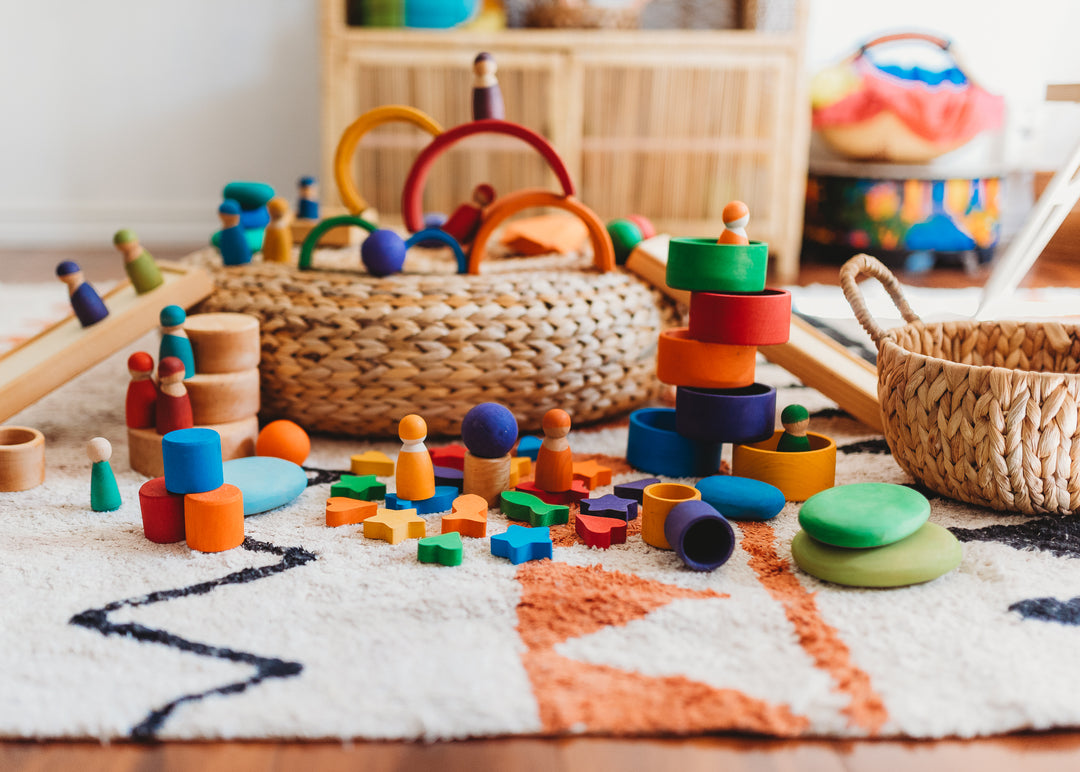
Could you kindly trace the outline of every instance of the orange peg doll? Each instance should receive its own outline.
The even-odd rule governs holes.
[[[431,498],[435,495],[435,483],[433,463],[424,443],[427,433],[427,425],[423,418],[412,413],[399,421],[398,435],[403,444],[397,460],[395,474],[396,494],[400,500],[419,501]]]
[[[728,203],[723,209],[722,216],[725,225],[725,229],[720,236],[717,243],[721,244],[742,245],[748,245],[749,241],[746,230],[749,219],[749,211],[746,204],[736,200]]]
[[[292,232],[289,226],[289,218],[290,210],[288,201],[283,198],[278,197],[270,200],[267,205],[271,220],[265,229],[262,249],[264,261],[268,262],[285,263],[290,262],[293,243]]]
[[[163,435],[178,429],[191,428],[194,424],[190,398],[184,384],[185,364],[178,357],[165,357],[159,364],[159,391],[156,403],[156,429],[158,434]]]
[[[131,379],[128,386],[125,405],[126,423],[128,428],[148,429],[155,427],[155,406],[157,395],[157,389],[152,379],[153,359],[149,353],[140,351],[133,354],[129,357],[127,365]]]
[[[545,437],[538,451],[535,468],[535,486],[541,490],[554,493],[567,491],[571,489],[573,482],[573,469],[572,452],[567,438],[571,425],[571,420],[568,414],[560,409],[551,409],[545,414],[542,424]]]

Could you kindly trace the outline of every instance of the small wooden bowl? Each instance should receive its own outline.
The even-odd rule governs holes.
[[[44,437],[42,433],[32,428],[16,426],[1,426],[0,431],[0,491],[11,492],[31,489],[44,482],[45,476]]]
[[[662,331],[658,338],[657,357],[657,377],[662,383],[706,389],[733,389],[750,386],[754,382],[757,347],[728,345],[698,341],[689,336],[688,328],[682,327]]]
[[[674,238],[670,240],[666,278],[669,287],[696,292],[741,293],[760,293],[765,289],[768,249],[768,245],[762,242],[752,241],[747,245],[718,244],[715,239],[688,238]]]
[[[774,485],[782,491],[787,501],[804,501],[820,491],[833,487],[835,483],[836,446],[833,440],[824,435],[807,432],[812,450],[804,452],[779,452],[775,450],[784,430],[776,430],[771,438],[760,442],[743,445],[734,445],[732,453],[732,475],[751,478]]]
[[[682,502],[701,499],[700,491],[693,487],[677,483],[656,483],[645,488],[643,493],[641,537],[645,543],[657,548],[669,550],[673,549],[665,536],[665,523],[672,508]]]

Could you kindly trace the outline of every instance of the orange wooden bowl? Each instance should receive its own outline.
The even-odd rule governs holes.
[[[684,327],[666,330],[660,333],[658,341],[657,376],[661,382],[674,385],[710,389],[738,388],[751,385],[754,381],[757,346],[741,346],[702,342],[689,337],[688,329]]]

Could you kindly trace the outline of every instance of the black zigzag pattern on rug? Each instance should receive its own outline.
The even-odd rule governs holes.
[[[208,696],[237,694],[269,678],[285,678],[298,675],[304,667],[299,663],[191,641],[163,630],[158,630],[134,623],[118,624],[109,621],[109,614],[121,608],[135,608],[188,596],[206,594],[221,586],[250,583],[301,566],[317,559],[314,554],[300,547],[285,548],[247,538],[241,546],[249,551],[270,553],[282,557],[278,563],[256,568],[246,568],[220,578],[181,588],[154,592],[143,596],[112,602],[103,607],[82,612],[72,617],[68,623],[96,630],[105,636],[115,635],[126,636],[144,642],[161,644],[186,652],[251,665],[255,668],[255,674],[247,679],[199,693],[184,695],[153,711],[130,732],[131,739],[145,741],[153,740],[171,713],[180,705],[201,700]]]
[[[1017,549],[1032,549],[1048,552],[1057,557],[1080,558],[1080,515],[1068,515],[1054,518],[1038,518],[1015,525],[994,525],[976,529],[950,528],[951,532],[962,542],[975,541],[990,541],[1003,543]]]
[[[1026,619],[1032,619],[1042,621],[1050,621],[1073,626],[1080,626],[1080,597],[1075,597],[1067,601],[1063,601],[1050,597],[1023,600],[1013,604],[1008,607],[1010,611],[1015,611]]]

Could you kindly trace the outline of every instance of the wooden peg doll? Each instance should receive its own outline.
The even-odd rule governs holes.
[[[116,232],[112,241],[123,257],[125,270],[137,294],[143,294],[152,290],[164,283],[163,277],[152,255],[141,246],[137,236],[132,230],[123,229]]]
[[[809,439],[807,433],[809,422],[809,414],[806,408],[800,405],[795,404],[785,407],[781,414],[781,421],[784,427],[784,432],[779,439],[776,450],[780,452],[803,452],[811,450]]]
[[[571,427],[571,420],[568,414],[560,409],[551,409],[545,414],[542,424],[545,437],[538,452],[535,468],[535,484],[541,490],[554,493],[567,491],[571,489],[573,482],[573,466],[572,453],[567,437]]]
[[[723,209],[722,216],[725,225],[725,229],[718,239],[718,244],[748,245],[749,241],[746,230],[749,219],[749,211],[746,204],[736,200],[728,203]]]
[[[297,217],[300,219],[319,220],[319,208],[317,186],[315,178],[311,176],[303,176],[298,181],[298,196]]]
[[[500,87],[496,76],[497,68],[496,62],[490,53],[482,52],[474,60],[473,68],[474,74],[472,107],[474,120],[489,119],[505,119],[505,110]]]
[[[92,463],[91,490],[91,509],[96,512],[106,512],[116,510],[121,506],[122,502],[115,476],[109,462],[112,454],[112,447],[108,440],[102,437],[95,437],[88,442],[86,450],[88,457]]]
[[[125,404],[126,424],[128,428],[139,428],[143,429],[154,428],[155,418],[157,390],[152,378],[154,361],[149,353],[139,351],[129,357],[127,365],[131,379],[128,386]]]
[[[77,263],[70,261],[63,261],[57,267],[56,276],[68,286],[70,300],[74,312],[83,327],[88,327],[104,319],[108,314],[108,310],[98,293],[88,282],[84,281],[83,274]]]
[[[442,230],[450,235],[462,245],[465,246],[471,243],[482,222],[485,208],[495,199],[495,190],[491,185],[484,183],[475,187],[472,193],[472,201],[459,205],[442,226]]]
[[[292,233],[289,222],[289,203],[283,198],[278,197],[271,199],[267,206],[271,221],[265,229],[262,252],[264,261],[268,262],[283,263],[290,263],[293,244]]]
[[[181,360],[185,367],[184,378],[191,378],[196,374],[196,370],[193,349],[190,341],[183,327],[186,320],[186,312],[178,305],[169,305],[162,309],[159,316],[161,326],[162,338],[159,349],[159,361],[163,361],[167,357],[175,357]]]
[[[158,393],[156,403],[155,422],[157,433],[163,435],[179,429],[190,428],[194,425],[191,403],[184,382],[184,363],[176,357],[169,356],[160,360],[158,372],[159,376]]]
[[[240,265],[250,263],[252,257],[245,230],[240,224],[242,208],[238,202],[232,199],[226,199],[219,207],[218,212],[223,227],[220,233],[219,250],[225,265]]]
[[[435,495],[435,480],[433,463],[424,443],[427,433],[426,422],[419,415],[411,414],[404,417],[399,423],[398,434],[403,444],[396,463],[395,472],[396,495],[400,500],[419,501],[431,498]]]

